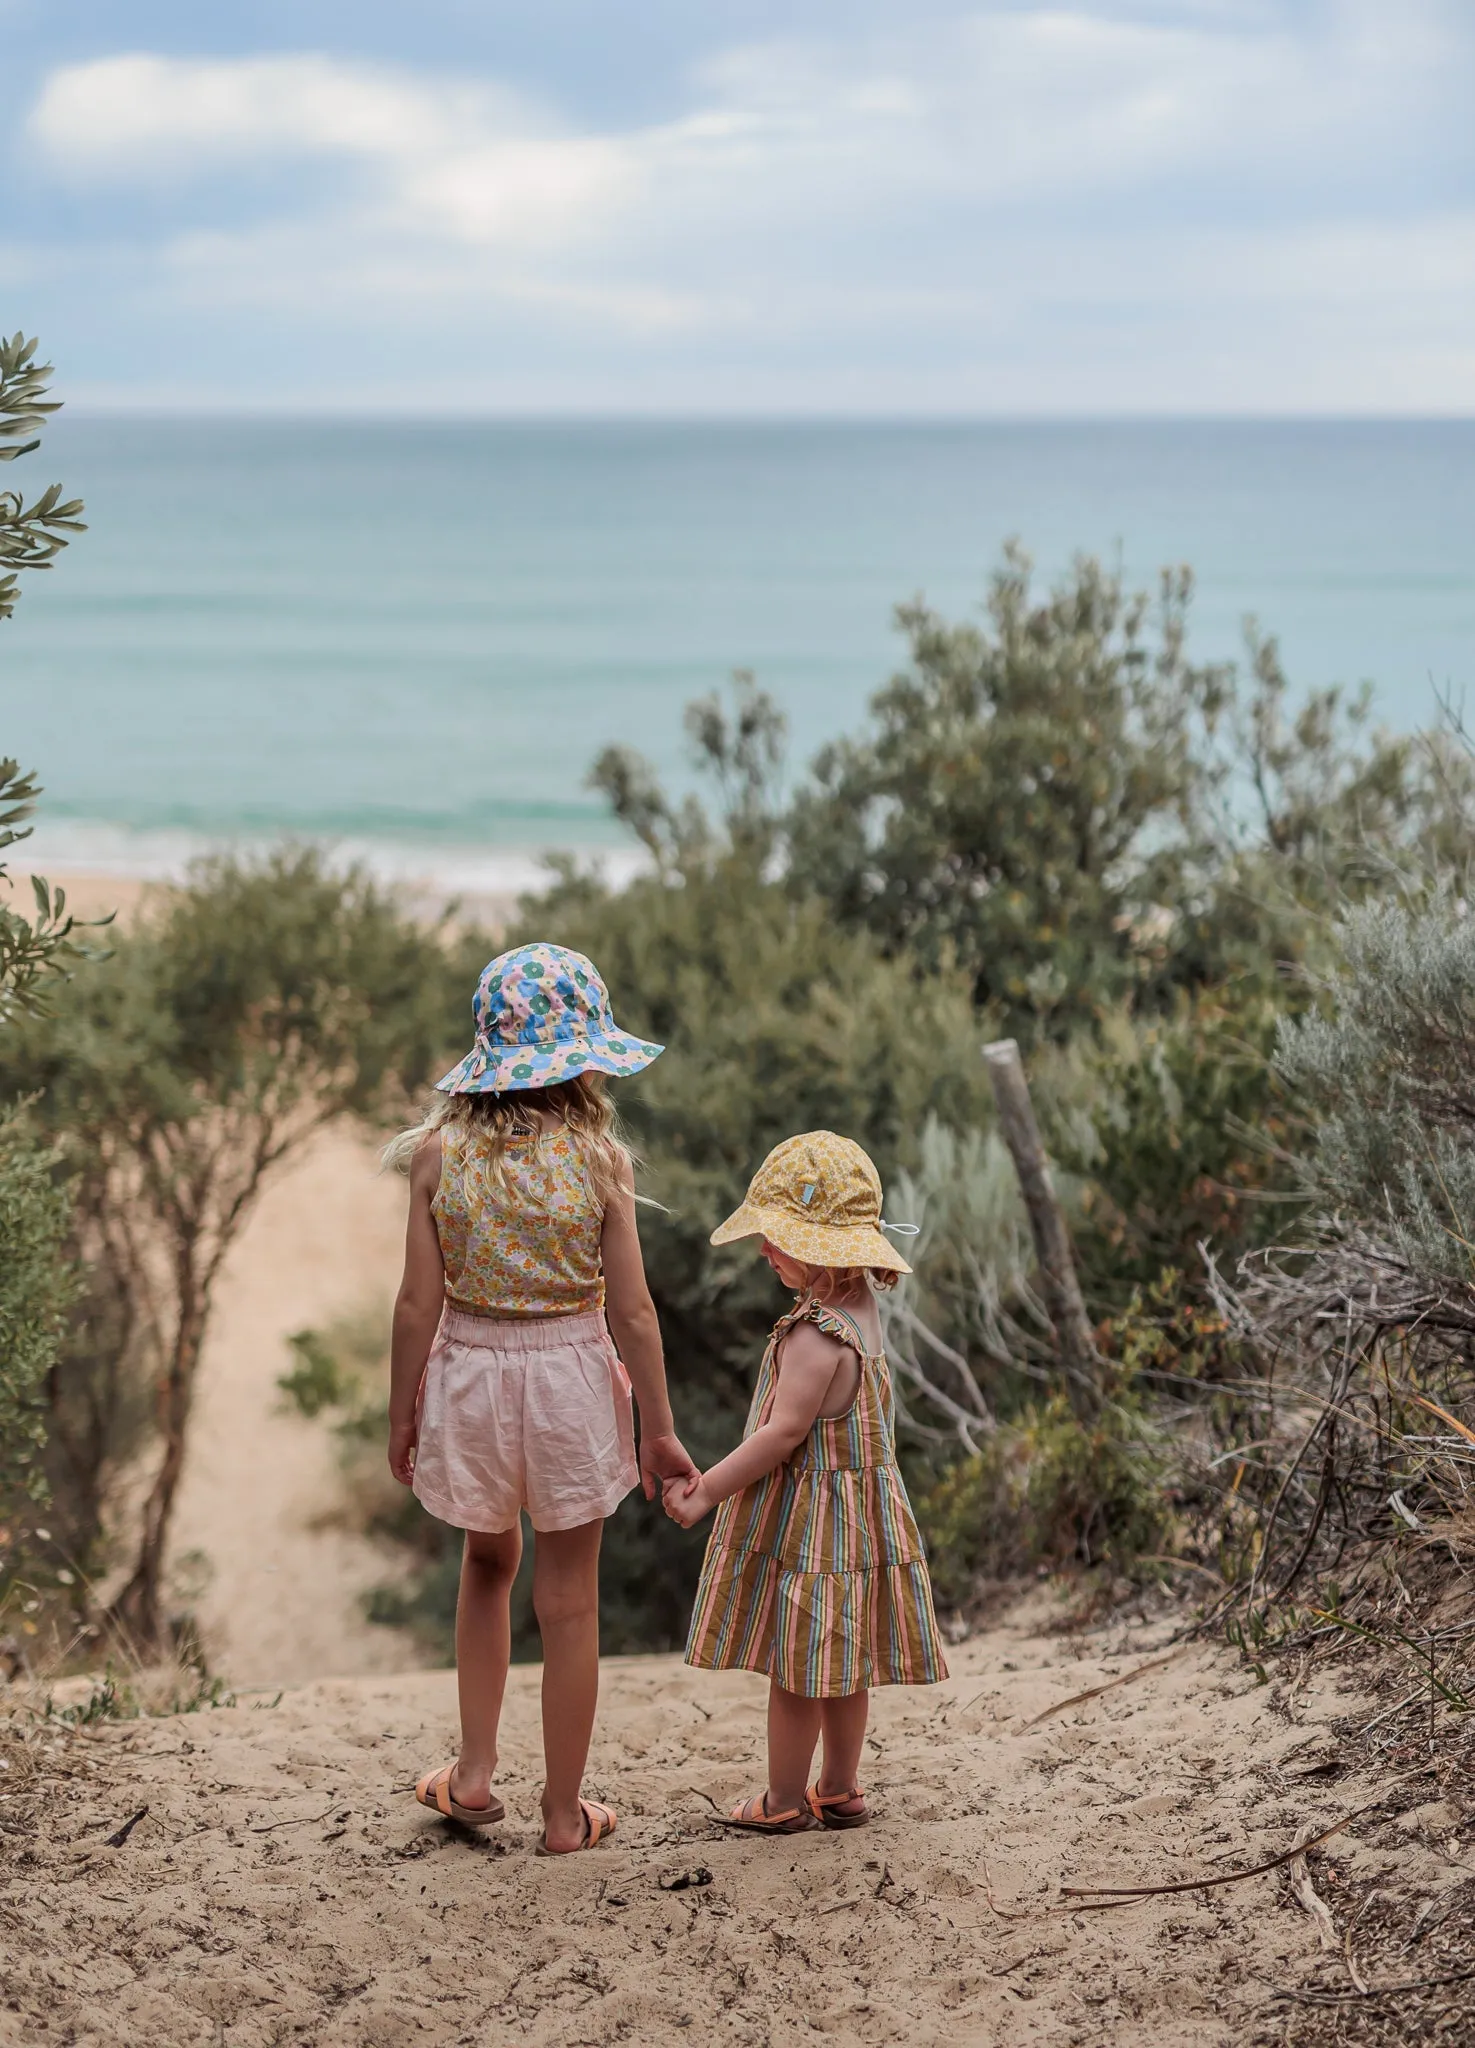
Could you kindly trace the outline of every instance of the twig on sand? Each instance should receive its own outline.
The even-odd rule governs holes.
[[[113,1833],[105,1838],[105,1845],[114,1848],[123,1847],[136,1827],[149,1814],[149,1806],[146,1804],[139,1809]]]
[[[1078,1910],[1100,1910],[1110,1903],[1161,1895],[1180,1894],[1221,1887],[1276,1870],[1320,1846],[1357,1820],[1381,1806],[1393,1788],[1413,1777],[1427,1774],[1428,1765],[1394,1779],[1379,1798],[1345,1815],[1311,1838],[1297,1842],[1276,1856],[1237,1872],[1158,1885],[1142,1885],[1119,1887],[1061,1887],[1061,1896],[1084,1902]]]
[[[267,1832],[278,1828],[304,1824],[313,1824],[329,1817],[342,1803],[335,1798],[323,1812],[315,1815],[291,1817],[265,1824],[252,1824],[251,1832]]]
[[[1370,1904],[1388,1895],[1375,1888],[1366,1895],[1345,1929],[1342,1947],[1344,1958],[1350,1979],[1358,1992],[1367,1996],[1369,1987],[1359,1971],[1352,1945],[1353,1934]]]
[[[1075,1706],[1082,1704],[1162,1668],[1184,1654],[1192,1645],[1184,1644],[1164,1656],[1147,1662],[1124,1674],[1051,1705],[1025,1724],[1023,1732],[1027,1732],[1044,1721]]]
[[[1394,1716],[1423,1695],[1424,1688],[1422,1682],[1392,1706],[1379,1714],[1361,1730],[1364,1737],[1377,1727]]]
[[[984,1894],[989,1909],[999,1918],[1009,1923],[1029,1917],[1025,1914],[1006,1911],[998,1907],[993,1895],[991,1870],[986,1859],[983,1864]]]
[[[1328,1906],[1316,1891],[1312,1883],[1305,1853],[1305,1846],[1300,1846],[1288,1861],[1288,1873],[1294,1895],[1301,1906],[1316,1923],[1322,1949],[1335,1951],[1338,1946],[1334,1919]]]

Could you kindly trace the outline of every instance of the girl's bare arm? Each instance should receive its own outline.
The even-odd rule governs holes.
[[[662,1481],[692,1478],[697,1470],[675,1432],[667,1385],[659,1323],[646,1279],[637,1226],[632,1173],[608,1203],[604,1218],[601,1247],[606,1294],[606,1313],[612,1337],[631,1380],[640,1416],[640,1471],[645,1497],[651,1500]]]
[[[391,1355],[389,1462],[394,1477],[405,1485],[411,1482],[416,1432],[415,1409],[417,1391],[441,1316],[444,1299],[444,1264],[431,1205],[439,1183],[442,1145],[438,1135],[427,1139],[416,1152],[410,1170],[410,1199],[404,1272],[394,1310]]]
[[[684,1526],[690,1527],[721,1501],[784,1463],[812,1428],[848,1349],[810,1323],[797,1325],[781,1343],[777,1382],[767,1419],[731,1453],[708,1470],[689,1491],[678,1485],[665,1488],[666,1511]]]

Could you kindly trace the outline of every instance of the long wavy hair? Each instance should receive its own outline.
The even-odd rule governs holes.
[[[509,1148],[519,1143],[519,1163],[544,1164],[546,1143],[561,1130],[573,1140],[591,1199],[602,1212],[618,1189],[628,1186],[637,1160],[624,1138],[601,1075],[589,1071],[546,1087],[474,1094],[435,1094],[419,1123],[399,1133],[382,1149],[382,1167],[407,1172],[415,1154],[428,1137],[442,1133],[476,1133],[480,1139],[476,1166],[496,1200],[507,1205],[515,1199],[507,1173]],[[521,1142],[532,1136],[531,1151],[522,1149]]]

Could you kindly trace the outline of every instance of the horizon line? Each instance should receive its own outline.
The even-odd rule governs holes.
[[[283,400],[225,403],[96,402],[84,396],[63,399],[54,419],[65,414],[93,419],[122,420],[247,422],[262,419],[316,423],[533,426],[649,426],[742,428],[758,426],[944,428],[970,427],[1263,426],[1475,426],[1475,412],[1237,410],[1233,411],[992,411],[804,410],[785,408],[722,411],[591,408],[459,406],[399,408],[379,406],[371,398],[349,405]]]

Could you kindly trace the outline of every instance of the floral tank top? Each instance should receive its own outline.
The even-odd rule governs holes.
[[[602,1211],[586,1184],[580,1149],[566,1131],[512,1139],[502,1156],[509,1201],[486,1171],[490,1147],[485,1134],[472,1129],[442,1133],[440,1181],[432,1205],[444,1262],[447,1301],[451,1307],[474,1314],[512,1318],[586,1313],[603,1308],[604,1290],[601,1260]]]

